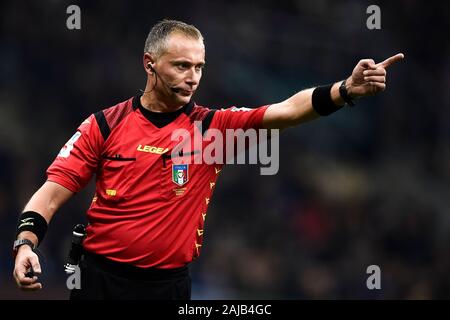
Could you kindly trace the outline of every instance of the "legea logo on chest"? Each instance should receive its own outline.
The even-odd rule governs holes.
[[[137,151],[151,153],[160,155],[166,153],[169,149],[167,148],[152,146],[147,145],[143,145],[139,144],[137,148]]]

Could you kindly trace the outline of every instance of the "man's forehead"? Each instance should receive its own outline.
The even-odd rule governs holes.
[[[173,33],[167,38],[165,48],[164,55],[171,59],[184,58],[195,60],[204,59],[205,52],[205,48],[202,40],[193,38],[179,33]]]

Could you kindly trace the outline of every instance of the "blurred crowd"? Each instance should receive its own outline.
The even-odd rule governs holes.
[[[45,256],[43,264],[44,290],[34,294],[18,292],[12,277],[11,247],[18,215],[29,198],[46,179],[45,170],[80,123],[92,113],[138,94],[146,86],[142,58],[145,38],[152,25],[163,18],[179,19],[197,26],[205,37],[207,63],[201,85],[194,99],[198,104],[215,108],[235,105],[253,107],[281,101],[301,89],[346,78],[358,60],[369,57],[380,61],[398,52],[405,52],[406,59],[388,70],[387,89],[382,95],[358,101],[356,107],[344,109],[330,116],[282,132],[280,138],[280,170],[276,176],[260,176],[256,165],[229,165],[221,172],[207,217],[202,254],[192,265],[193,299],[450,299],[450,95],[449,4],[418,1],[377,2],[381,9],[381,30],[368,30],[366,25],[368,1],[259,1],[255,3],[229,0],[176,2],[80,1],[48,0],[36,2],[0,1],[0,298],[63,299],[69,297],[62,266],[68,253],[71,229],[77,223],[87,221],[84,214],[94,193],[93,183],[69,201],[54,218],[41,248]],[[76,3],[81,9],[81,30],[68,30],[66,7]],[[369,290],[366,285],[369,265],[378,265],[381,271],[381,290]]]

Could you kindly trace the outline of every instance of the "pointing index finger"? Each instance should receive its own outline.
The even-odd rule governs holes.
[[[389,67],[389,66],[398,61],[402,60],[404,58],[404,54],[403,53],[399,53],[395,55],[388,58],[382,62],[377,65],[379,65],[385,68]]]

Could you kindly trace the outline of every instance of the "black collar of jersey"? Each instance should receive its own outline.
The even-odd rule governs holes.
[[[157,127],[161,128],[165,126],[173,121],[182,113],[189,115],[193,109],[194,103],[192,100],[181,108],[175,111],[171,112],[154,112],[147,109],[143,107],[140,100],[140,96],[135,96],[133,99],[133,109],[139,109],[144,116]]]

